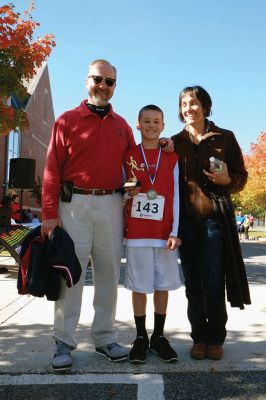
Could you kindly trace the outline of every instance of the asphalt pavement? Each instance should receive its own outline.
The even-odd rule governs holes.
[[[18,267],[11,257],[0,257],[0,264],[8,267],[8,272],[0,275],[1,306],[0,311],[0,398],[24,399],[91,399],[96,397],[100,400],[110,398],[131,400],[158,399],[235,399],[266,399],[266,295],[266,242],[251,241],[241,244],[250,287],[252,303],[243,310],[228,306],[227,338],[224,347],[225,357],[219,361],[204,360],[198,361],[190,359],[189,352],[191,346],[190,329],[186,314],[187,305],[184,287],[170,293],[168,311],[165,328],[165,334],[178,353],[179,362],[166,364],[158,360],[155,355],[149,354],[146,365],[133,365],[128,362],[112,363],[94,351],[89,335],[93,312],[92,304],[93,288],[90,270],[88,270],[84,289],[81,316],[77,331],[78,349],[73,352],[73,367],[70,374],[54,374],[50,366],[50,361],[54,351],[54,343],[51,337],[53,326],[53,303],[45,299],[18,295],[16,285]],[[130,349],[135,333],[131,301],[131,293],[123,287],[124,265],[126,260],[122,259],[117,311],[117,325],[119,332],[119,343]],[[152,333],[153,323],[153,309],[152,296],[148,296],[147,313],[147,332]]]

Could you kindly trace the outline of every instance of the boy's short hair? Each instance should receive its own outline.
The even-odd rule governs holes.
[[[164,121],[164,114],[161,108],[155,105],[151,104],[149,105],[147,105],[141,108],[138,114],[138,121],[140,121],[142,113],[146,111],[156,111],[161,113],[162,114],[162,118]]]
[[[205,89],[200,86],[196,85],[197,86],[190,86],[186,87],[180,92],[179,99],[179,117],[182,122],[186,122],[185,121],[182,114],[182,98],[186,95],[191,93],[192,94],[199,100],[203,108],[204,113],[204,117],[207,117],[211,115],[212,100],[209,94]]]

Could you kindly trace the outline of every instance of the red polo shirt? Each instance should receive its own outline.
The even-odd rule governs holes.
[[[60,186],[64,180],[68,180],[73,181],[75,187],[87,189],[99,188],[100,189],[116,189],[121,187],[122,183],[122,168],[123,158],[127,149],[133,146],[135,142],[132,130],[125,120],[113,111],[111,105],[109,113],[102,119],[96,114],[91,112],[86,105],[86,99],[80,105],[72,110],[66,112],[56,120],[47,153],[47,157],[43,180],[42,201],[43,207],[42,211],[44,220],[58,217],[58,201],[60,193]]]

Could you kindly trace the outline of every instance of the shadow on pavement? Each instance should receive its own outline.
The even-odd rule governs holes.
[[[225,358],[218,362],[206,360],[200,362],[190,359],[189,354],[191,343],[189,333],[177,329],[166,333],[168,338],[177,351],[179,358],[179,362],[172,364],[163,363],[150,353],[146,364],[140,365],[130,364],[129,362],[111,363],[101,356],[94,352],[94,348],[89,340],[90,324],[79,324],[77,332],[78,349],[72,353],[74,362],[72,371],[80,373],[145,373],[168,372],[192,370],[211,370],[214,366],[217,370],[230,369],[238,369],[238,364],[244,369],[262,369],[265,359],[265,339],[265,327],[260,324],[254,324],[249,327],[256,334],[256,338],[253,342],[245,331],[229,331],[225,346]],[[37,324],[29,325],[17,324],[1,327],[0,336],[0,374],[16,372],[31,373],[51,373],[50,361],[54,351],[54,343],[52,337],[52,326]],[[135,332],[131,324],[123,321],[116,324],[118,328],[120,338],[119,342],[129,349],[134,337]],[[256,340],[256,346],[253,345]]]

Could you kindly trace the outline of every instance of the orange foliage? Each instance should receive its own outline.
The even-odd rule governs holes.
[[[256,143],[252,143],[250,147],[250,154],[244,155],[245,163],[249,175],[247,184],[243,191],[240,193],[239,197],[242,207],[256,214],[263,214],[266,210],[266,133],[264,130],[259,136]]]
[[[23,110],[16,110],[6,104],[6,99],[15,94],[20,100],[24,100],[27,96],[26,90],[23,84],[23,80],[30,80],[34,76],[36,69],[40,67],[50,54],[52,49],[55,45],[53,34],[48,34],[33,41],[33,36],[35,29],[40,25],[33,21],[30,12],[33,9],[32,2],[29,10],[23,12],[27,19],[21,17],[20,13],[14,12],[14,5],[11,3],[0,7],[0,59],[1,63],[0,72],[1,88],[0,109],[0,134],[7,134],[11,129],[16,130],[18,129],[22,131],[28,127],[27,116]]]

